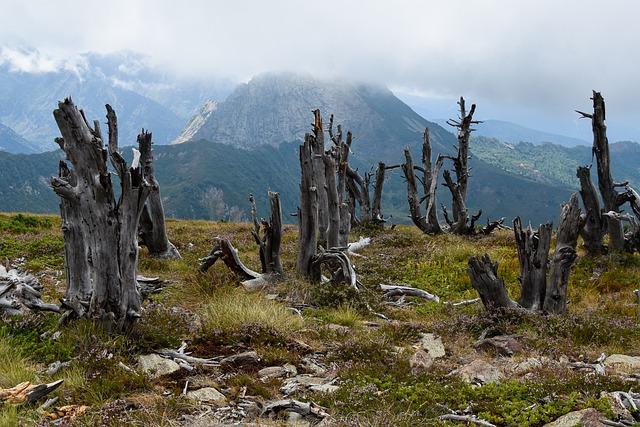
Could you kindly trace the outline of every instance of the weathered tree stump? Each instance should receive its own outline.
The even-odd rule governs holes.
[[[513,228],[518,251],[518,255],[520,270],[521,297],[519,302],[522,307],[532,310],[542,310],[543,304],[545,299],[546,283],[546,278],[548,266],[548,253],[551,241],[552,227],[550,223],[540,225],[536,233],[530,227],[523,231],[520,217],[516,217],[513,222]]]
[[[482,257],[470,257],[467,271],[474,289],[478,292],[482,302],[487,310],[503,309],[514,308],[518,306],[517,303],[511,300],[505,287],[503,280],[499,278],[497,272],[498,268],[498,264],[492,262],[487,254]]]
[[[140,317],[141,298],[137,285],[136,276],[138,253],[137,231],[139,219],[149,193],[149,185],[139,164],[139,152],[134,149],[134,159],[130,168],[118,150],[118,134],[116,114],[110,106],[106,105],[109,134],[108,150],[104,146],[99,122],[95,121],[93,129],[69,98],[59,104],[53,114],[63,137],[56,140],[73,166],[73,172],[64,171],[66,164],[51,182],[54,191],[65,200],[62,204],[63,226],[71,230],[78,225],[69,223],[80,220],[80,229],[85,250],[74,248],[65,249],[65,255],[86,258],[64,260],[71,280],[90,280],[89,287],[85,283],[69,284],[65,298],[65,306],[72,309],[78,317],[85,314],[102,321],[107,330],[122,329],[130,325]],[[119,179],[121,190],[119,200],[116,199],[107,165],[109,157]],[[77,239],[65,240],[65,247],[77,243]],[[90,303],[86,304],[87,293],[90,289]],[[79,309],[81,305],[87,306],[87,310]],[[87,271],[70,271],[77,268]],[[65,232],[65,238],[71,233]]]
[[[535,234],[531,229],[523,231],[519,217],[514,220],[514,231],[517,245],[520,268],[521,296],[519,305],[510,299],[503,282],[497,275],[497,263],[492,263],[487,254],[483,257],[470,257],[468,272],[472,285],[478,292],[483,303],[487,309],[522,307],[526,309],[560,314],[566,312],[568,278],[572,265],[576,258],[577,238],[584,224],[578,204],[578,196],[575,192],[568,203],[562,205],[557,237],[557,245],[549,269],[551,274],[547,277],[547,259],[551,238],[551,224],[541,225]]]
[[[612,177],[610,167],[610,158],[608,141],[606,133],[605,115],[605,105],[603,97],[599,92],[593,91],[592,99],[593,103],[593,113],[590,114],[575,110],[583,117],[591,119],[593,135],[594,138],[592,151],[596,158],[597,163],[598,183],[600,193],[604,203],[605,212],[612,212],[619,213],[619,207],[626,201],[616,189],[617,186]],[[612,216],[606,218],[610,247],[614,250],[622,250],[624,247],[624,235],[621,221]]]
[[[180,254],[176,247],[169,241],[166,230],[164,210],[160,192],[160,187],[155,177],[155,172],[153,163],[152,144],[152,133],[143,131],[138,137],[138,146],[140,153],[140,160],[144,175],[150,186],[149,194],[147,202],[144,207],[140,220],[139,229],[139,233],[141,244],[147,247],[150,256],[154,258],[165,259],[181,259]]]
[[[579,179],[581,188],[580,193],[586,212],[583,214],[585,225],[581,232],[584,242],[584,246],[589,254],[596,255],[606,253],[606,248],[603,242],[604,236],[607,230],[607,223],[606,219],[602,214],[598,197],[590,176],[590,170],[591,166],[581,166],[577,168],[577,176]]]
[[[575,192],[568,203],[562,206],[559,224],[557,232],[557,243],[555,252],[551,260],[550,269],[550,276],[545,294],[544,309],[545,311],[558,314],[566,312],[567,308],[567,294],[568,280],[571,268],[577,256],[576,252],[577,240],[580,232],[584,224],[578,204],[578,197]]]
[[[311,273],[310,267],[311,259],[316,253],[318,241],[317,239],[318,227],[318,207],[319,201],[317,188],[314,179],[314,174],[313,153],[311,147],[311,135],[306,134],[304,144],[300,146],[299,151],[301,170],[300,201],[300,206],[298,210],[299,231],[297,263],[296,267],[298,274],[304,277],[309,277]]]

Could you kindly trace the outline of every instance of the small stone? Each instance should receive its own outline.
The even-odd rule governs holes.
[[[246,351],[248,352],[239,353],[225,358],[220,361],[221,366],[241,366],[257,364],[260,360],[258,354],[254,351]]]
[[[415,375],[422,373],[428,370],[433,364],[433,358],[429,354],[429,353],[422,349],[418,349],[410,359],[409,361],[411,369],[411,372]]]
[[[578,411],[576,411],[566,414],[552,422],[544,425],[544,427],[603,427],[606,425],[600,421],[601,415],[595,408],[588,408]]]
[[[287,375],[291,375],[293,376],[297,375],[297,369],[293,364],[287,363],[282,366],[286,369]]]
[[[610,369],[617,373],[632,374],[636,373],[640,373],[640,357],[635,356],[631,356],[620,354],[613,354],[606,358],[603,363],[605,367]]]
[[[339,386],[329,383],[325,384],[315,385],[309,386],[309,390],[316,392],[329,393],[333,393],[339,389]]]
[[[303,366],[305,370],[312,373],[316,375],[325,375],[327,371],[327,369],[309,358],[304,358],[303,361]]]
[[[476,359],[470,363],[459,368],[457,372],[463,380],[469,383],[479,383],[483,384],[497,382],[503,379],[504,376],[500,369],[489,363],[481,359]]]
[[[258,371],[258,375],[261,380],[265,380],[269,379],[278,378],[285,376],[289,373],[286,368],[282,366],[273,366],[271,367],[267,367],[262,369]]]
[[[422,333],[420,343],[421,348],[427,352],[432,359],[435,359],[443,357],[446,355],[445,349],[443,344],[441,338],[432,333]]]
[[[209,402],[217,404],[225,404],[226,400],[225,396],[213,387],[205,387],[197,390],[193,390],[186,393],[186,397],[189,399],[200,402]]]
[[[473,345],[476,349],[492,351],[502,356],[512,356],[517,353],[520,353],[523,349],[522,344],[517,341],[515,336],[511,335],[501,335],[479,340]]]
[[[527,358],[527,359],[518,363],[514,366],[513,371],[516,374],[523,374],[535,369],[542,367],[542,362],[535,358]]]
[[[164,358],[156,354],[151,354],[147,355],[142,355],[138,357],[138,364],[141,370],[152,379],[167,375],[169,375],[179,371],[180,367],[177,363],[172,360]]]

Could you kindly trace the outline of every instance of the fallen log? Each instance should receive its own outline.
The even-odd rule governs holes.
[[[432,301],[439,303],[441,299],[436,295],[430,294],[430,293],[421,289],[416,288],[404,285],[388,284],[379,284],[380,288],[384,293],[384,297],[389,298],[399,296],[409,296],[416,297]]]
[[[46,384],[34,384],[30,382],[23,382],[11,388],[5,389],[0,389],[0,401],[16,404],[27,403],[25,404],[33,403],[57,389],[63,382],[63,380],[59,380]]]

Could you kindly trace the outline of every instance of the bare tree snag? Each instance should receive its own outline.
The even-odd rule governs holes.
[[[67,206],[78,210],[86,249],[89,274],[71,274],[75,278],[91,277],[91,297],[87,314],[102,321],[107,330],[122,329],[130,325],[140,317],[141,298],[137,285],[136,276],[138,253],[137,231],[139,219],[149,192],[149,185],[139,164],[139,152],[134,149],[134,159],[130,168],[118,150],[118,135],[116,114],[110,106],[106,105],[109,134],[108,151],[104,146],[100,128],[96,121],[92,129],[82,114],[69,99],[58,104],[54,116],[63,138],[57,141],[73,166],[73,179],[54,177],[51,184],[56,194],[70,202]],[[120,197],[116,200],[106,159],[109,158],[119,178],[121,188]],[[84,284],[67,288],[66,301],[80,301],[83,296],[68,293],[84,288]],[[67,259],[67,269],[80,264]],[[65,251],[65,254],[73,253],[82,255],[82,251]],[[71,241],[65,241],[65,245],[70,245]]]
[[[327,269],[332,276],[327,280],[333,284],[346,283],[357,290],[357,277],[355,271],[351,262],[346,254],[340,250],[336,249],[328,249],[321,252],[314,256],[311,262],[311,273],[310,277],[312,281],[319,283],[323,282],[323,267]]]
[[[347,176],[346,178],[346,173],[348,166],[348,158],[352,140],[352,136],[351,132],[347,132],[347,136],[346,141],[338,144],[337,149],[339,155],[338,174],[338,182],[339,212],[340,220],[338,246],[343,247],[348,244],[352,218],[351,217],[350,198],[346,186]],[[333,120],[333,116],[331,116],[331,120]]]
[[[417,185],[411,153],[408,147],[405,147],[404,151],[405,161],[402,165],[402,169],[407,183],[407,195],[410,214],[413,223],[424,233],[430,233],[431,230],[425,216],[422,215],[420,204],[420,199],[417,192]]]
[[[340,240],[340,226],[341,222],[340,213],[340,202],[336,180],[336,163],[332,154],[330,153],[326,153],[323,157],[327,199],[328,203],[328,208],[327,212],[328,216],[328,224],[326,236],[326,244],[328,248],[338,247]]]
[[[523,231],[520,217],[516,217],[513,222],[513,229],[517,246],[520,271],[520,276],[521,294],[519,303],[524,308],[537,311],[542,310],[545,298],[546,284],[546,278],[548,266],[548,253],[551,241],[552,227],[550,223],[540,225],[536,233],[530,227]]]
[[[511,300],[505,287],[503,280],[499,278],[497,272],[498,268],[498,264],[492,262],[487,254],[482,257],[470,257],[467,271],[470,278],[473,288],[477,290],[484,305],[487,310],[491,310],[518,307],[517,303]]]
[[[325,150],[323,126],[320,110],[317,109],[313,111],[314,117],[313,130],[313,134],[309,136],[309,140],[313,158],[312,156],[314,184],[317,190],[318,206],[318,239],[321,244],[326,244],[326,236],[328,225],[328,200],[324,160]]]
[[[460,97],[459,103],[460,115],[459,120],[455,120],[451,119],[447,121],[448,124],[458,129],[458,150],[457,157],[452,159],[454,163],[457,181],[462,198],[466,200],[469,174],[468,162],[469,156],[469,143],[470,135],[473,130],[471,125],[483,123],[481,121],[473,120],[473,115],[477,106],[474,103],[467,114],[464,97]]]
[[[137,137],[139,152],[140,150],[140,160],[144,175],[150,186],[150,191],[147,202],[144,208],[140,219],[139,230],[139,235],[141,240],[141,244],[147,247],[150,256],[154,258],[165,259],[180,259],[181,257],[177,249],[169,240],[166,231],[164,210],[160,193],[160,187],[155,177],[152,148],[152,134],[143,130]]]
[[[468,226],[469,219],[465,201],[460,186],[457,182],[453,182],[449,171],[447,170],[443,172],[444,184],[450,190],[452,197],[452,201],[453,221],[446,220],[449,225],[449,231],[455,234],[473,234],[473,220],[471,226]],[[445,218],[447,217],[446,210],[445,213]]]
[[[381,207],[381,202],[385,177],[385,173],[387,168],[386,164],[383,162],[379,162],[376,169],[374,188],[374,194],[372,204],[372,219],[374,223],[378,224],[382,224],[385,222]]]
[[[264,219],[258,220],[254,197],[250,194],[251,209],[254,227],[252,234],[256,243],[259,247],[259,251],[262,269],[262,273],[281,275],[283,274],[283,270],[280,257],[280,248],[282,236],[282,214],[279,193],[269,191],[268,194],[270,206],[271,214],[269,221]],[[263,236],[260,235],[261,225],[263,230]]]
[[[318,207],[319,201],[317,188],[314,179],[314,168],[311,135],[306,134],[304,144],[300,146],[299,150],[301,170],[300,201],[300,207],[298,211],[299,227],[299,237],[297,263],[297,273],[304,277],[309,277],[311,273],[311,259],[315,256],[317,247],[318,213]]]
[[[462,96],[458,102],[459,108],[459,119],[455,120],[451,119],[447,121],[448,124],[458,129],[458,144],[456,157],[445,156],[453,161],[456,178],[454,183],[448,170],[444,172],[445,186],[450,190],[452,197],[452,210],[453,220],[446,218],[452,233],[459,234],[474,234],[474,222],[479,218],[480,213],[471,217],[471,223],[468,225],[469,219],[466,204],[468,181],[470,175],[468,166],[469,152],[469,143],[470,135],[473,130],[471,125],[482,123],[481,121],[473,120],[473,115],[477,106],[473,103],[471,109],[467,112],[464,99]]]
[[[427,221],[432,233],[437,234],[442,232],[438,219],[437,214],[436,197],[437,179],[443,160],[442,156],[439,155],[433,168],[431,159],[432,153],[429,128],[425,128],[423,136],[422,154],[423,174],[423,180],[424,195],[426,210]]]
[[[577,241],[580,231],[584,224],[578,204],[578,195],[574,192],[568,204],[563,204],[557,233],[557,243],[555,252],[551,260],[550,271],[550,276],[545,294],[545,298],[544,307],[545,311],[558,314],[565,313],[567,309],[567,296],[568,280],[571,268],[577,256],[576,251]]]
[[[584,241],[584,245],[589,254],[595,255],[606,253],[606,249],[603,242],[603,239],[607,229],[607,222],[601,211],[600,204],[595,188],[591,180],[590,173],[591,166],[581,166],[577,168],[577,176],[579,179],[581,188],[580,193],[586,212],[583,214],[585,225],[581,232]]]
[[[611,174],[610,165],[610,159],[608,141],[606,134],[605,113],[605,103],[603,97],[599,92],[593,91],[592,99],[593,103],[593,113],[590,114],[575,110],[583,117],[591,119],[593,135],[594,138],[592,151],[596,158],[597,162],[598,182],[600,193],[604,203],[605,212],[612,212],[619,213],[619,208],[625,201],[622,196],[617,190]],[[622,250],[624,247],[624,235],[621,221],[614,216],[606,217],[610,248],[614,250]]]
[[[520,266],[521,297],[519,305],[511,301],[502,281],[497,275],[497,264],[492,263],[487,254],[482,258],[470,257],[468,271],[472,285],[478,292],[487,309],[514,307],[521,306],[530,310],[543,311],[560,314],[566,312],[568,278],[572,265],[576,258],[576,248],[578,236],[584,224],[584,218],[581,214],[578,204],[578,194],[574,193],[568,203],[562,205],[557,237],[557,245],[549,267],[550,274],[547,280],[547,257],[551,239],[551,224],[541,225],[535,234],[530,228],[523,232],[520,218],[514,219],[514,230]]]
[[[282,234],[282,215],[279,194],[270,190],[268,194],[271,212],[271,216],[269,220],[264,219],[258,220],[254,197],[250,194],[251,209],[254,227],[251,233],[258,246],[262,272],[258,273],[247,267],[240,259],[237,251],[228,239],[220,237],[214,238],[214,246],[208,255],[200,260],[200,271],[205,272],[220,259],[236,276],[247,291],[254,291],[261,290],[269,284],[281,277],[283,273],[280,257],[280,249]]]

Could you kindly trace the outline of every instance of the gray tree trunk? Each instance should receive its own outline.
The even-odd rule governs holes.
[[[551,313],[565,313],[567,309],[567,296],[568,280],[571,268],[577,256],[576,251],[577,241],[580,231],[584,224],[578,204],[578,196],[575,192],[568,203],[562,205],[559,224],[557,232],[557,243],[555,252],[551,260],[550,271],[550,275],[545,294],[544,310]]]
[[[437,214],[436,196],[437,180],[440,168],[442,164],[443,158],[439,155],[434,166],[432,166],[431,157],[432,153],[429,128],[425,128],[423,136],[422,154],[423,174],[423,183],[427,220],[432,233],[437,234],[442,232],[438,219]]]
[[[475,257],[473,256],[469,258],[467,271],[471,281],[473,288],[477,290],[484,305],[487,310],[515,308],[518,306],[509,296],[504,284],[503,280],[499,278],[497,272],[498,268],[498,264],[492,262],[487,254],[482,257]]]
[[[585,209],[584,219],[585,225],[581,232],[584,241],[584,245],[589,254],[594,255],[602,254],[606,252],[603,240],[607,230],[607,224],[606,219],[602,215],[600,204],[596,190],[591,180],[590,173],[590,167],[584,166],[577,167],[577,176],[579,179],[581,188],[580,193]]]
[[[89,256],[85,265],[89,273],[71,274],[75,278],[91,278],[91,297],[87,315],[101,320],[107,330],[122,329],[130,325],[140,317],[141,298],[138,290],[136,276],[138,254],[137,231],[139,219],[149,192],[149,185],[135,155],[130,169],[118,150],[118,134],[116,114],[110,106],[106,106],[109,131],[108,150],[105,150],[98,121],[92,129],[82,114],[69,99],[58,104],[58,109],[54,110],[54,116],[63,138],[57,141],[74,167],[72,180],[61,177],[52,177],[52,186],[55,192],[78,210],[86,252]],[[120,198],[116,201],[110,174],[107,167],[107,158],[109,158],[120,180],[121,192]],[[66,299],[72,301],[82,299],[84,295],[68,293],[84,289],[84,285],[68,287]],[[75,268],[80,262],[66,260],[68,268]],[[82,251],[64,251],[83,257]]]
[[[459,120],[447,120],[448,124],[458,129],[458,151],[456,157],[446,157],[453,161],[456,178],[456,183],[452,181],[449,171],[444,172],[445,185],[449,188],[452,196],[452,209],[453,221],[446,218],[450,227],[450,231],[456,234],[470,234],[474,232],[474,222],[479,218],[480,213],[471,217],[471,224],[467,224],[469,219],[466,203],[469,174],[468,160],[469,158],[469,143],[470,135],[473,130],[471,126],[482,122],[472,119],[477,105],[473,104],[471,108],[467,113],[464,97],[461,97],[458,103],[459,107]]]
[[[405,161],[402,165],[402,169],[404,174],[407,185],[407,197],[410,215],[412,222],[424,233],[430,233],[431,229],[425,216],[423,216],[420,205],[420,199],[417,192],[417,186],[411,152],[407,146],[404,150]]]
[[[144,175],[150,185],[150,191],[148,199],[141,216],[139,227],[139,234],[142,244],[147,247],[150,256],[154,258],[165,259],[181,259],[180,254],[176,247],[169,241],[166,231],[164,210],[160,193],[160,187],[155,177],[152,148],[152,134],[144,131],[138,137],[138,145],[140,153],[140,161],[144,171]]]
[[[313,133],[309,139],[313,155],[312,161],[313,165],[314,183],[317,192],[318,206],[317,223],[318,221],[318,239],[321,244],[326,244],[329,217],[328,210],[328,200],[325,170],[323,158],[325,153],[324,135],[322,119],[320,110],[313,110],[314,116]]]
[[[577,111],[582,116],[591,119],[593,135],[593,152],[597,161],[598,182],[600,193],[603,199],[605,212],[612,212],[619,213],[619,206],[624,202],[617,190],[611,174],[610,165],[610,159],[608,141],[606,134],[605,115],[605,103],[603,97],[599,92],[593,91],[593,113],[589,114]],[[610,248],[614,250],[622,250],[624,247],[624,235],[621,221],[615,215],[606,217]]]
[[[546,284],[546,278],[548,266],[548,253],[551,241],[552,227],[550,223],[540,225],[535,233],[530,227],[523,231],[520,217],[516,217],[513,222],[513,227],[518,253],[520,272],[521,296],[519,302],[522,307],[532,310],[542,310],[545,298]]]
[[[282,236],[282,214],[279,194],[275,192],[269,191],[268,194],[271,214],[269,220],[264,219],[258,220],[254,196],[250,195],[251,210],[254,227],[252,231],[252,235],[259,249],[262,273],[281,275],[283,274],[280,255],[280,248]]]
[[[309,277],[311,273],[311,259],[315,256],[317,248],[318,212],[318,193],[314,177],[314,167],[312,145],[312,136],[306,133],[304,144],[299,149],[301,172],[300,199],[300,206],[298,210],[299,230],[298,253],[296,267],[298,274],[304,277]]]

